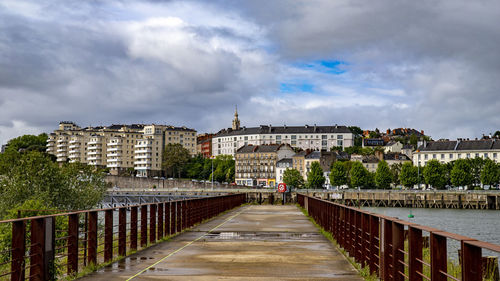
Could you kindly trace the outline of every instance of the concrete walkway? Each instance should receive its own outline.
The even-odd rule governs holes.
[[[257,280],[363,280],[352,266],[295,206],[249,205],[234,210],[209,222],[197,226],[165,243],[160,244],[130,256],[123,260],[81,279],[82,280]]]

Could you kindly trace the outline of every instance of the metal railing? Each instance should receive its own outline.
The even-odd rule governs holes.
[[[105,209],[88,210],[0,221],[0,226],[4,231],[11,228],[11,243],[0,255],[0,280],[51,280],[64,275],[76,275],[82,267],[110,262],[115,258],[129,254],[193,226],[203,221],[242,204],[246,202],[246,193],[230,195],[145,204]]]
[[[300,194],[298,194],[297,199],[299,205],[309,212],[308,213],[324,230],[329,232],[341,247],[357,262],[364,266],[368,266],[371,273],[375,274],[383,280],[435,280],[439,281],[454,280],[472,281],[470,280],[483,280],[482,251],[487,250],[500,253],[500,245],[483,242],[475,239],[451,233],[386,216]],[[449,272],[447,244],[449,239],[458,241],[460,245],[459,258],[459,265],[458,276],[454,276]],[[429,244],[425,246],[423,233],[428,233]],[[429,252],[430,258],[423,258],[425,250]]]

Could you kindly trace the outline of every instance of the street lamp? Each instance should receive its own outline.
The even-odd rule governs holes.
[[[211,171],[212,169],[211,177],[211,181],[212,189],[213,191],[214,179],[213,181],[214,176],[213,167],[214,156],[211,156],[211,161],[212,159],[211,164]]]

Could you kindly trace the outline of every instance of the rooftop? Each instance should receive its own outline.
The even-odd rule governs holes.
[[[248,127],[250,128],[243,127],[238,130],[232,130],[231,128],[220,130],[216,135],[216,137],[227,136],[245,135],[252,134],[282,134],[319,133],[352,133],[346,126],[337,126],[339,125],[331,126],[311,126],[307,125],[303,126],[280,126],[262,125],[259,127]]]

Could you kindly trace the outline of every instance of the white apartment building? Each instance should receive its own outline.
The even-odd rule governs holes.
[[[73,163],[78,162],[109,169],[110,173],[117,175],[124,172],[136,171],[137,176],[145,176],[160,175],[163,150],[168,143],[180,143],[194,155],[196,154],[196,131],[185,127],[177,127],[165,125],[145,125],[141,124],[125,125],[113,125],[106,127],[93,127],[81,128],[72,122],[61,122],[58,129],[49,135],[47,147],[47,152],[56,156],[59,163],[69,162]]]
[[[496,139],[478,140],[460,140],[452,141],[447,140],[443,141],[439,141],[427,142],[420,146],[413,154],[413,164],[416,165],[425,166],[427,162],[434,159],[444,164],[458,159],[477,158],[475,157],[488,158],[498,163],[500,162],[500,140]]]
[[[269,125],[261,125],[260,127],[229,129],[224,129],[218,132],[212,139],[212,152],[214,156],[223,154],[234,156],[235,152],[241,147],[247,145],[284,144],[288,144],[294,147],[301,148],[305,150],[320,150],[329,151],[332,146],[339,146],[344,148],[353,146],[354,142],[354,137],[351,131],[345,126],[307,126],[280,126],[276,127]]]

